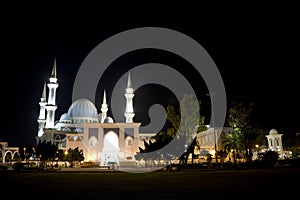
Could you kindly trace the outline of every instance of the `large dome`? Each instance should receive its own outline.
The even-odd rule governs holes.
[[[98,115],[97,110],[95,106],[90,100],[86,99],[78,99],[71,105],[68,111],[68,116],[69,114],[70,118],[77,121],[77,120],[82,119],[80,122],[91,122],[90,119],[93,122],[98,121]]]

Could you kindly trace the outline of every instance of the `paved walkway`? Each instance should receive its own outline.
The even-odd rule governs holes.
[[[138,173],[144,173],[154,171],[154,169],[150,168],[144,168],[126,167],[120,167],[119,169],[115,169],[99,168],[93,167],[95,168],[62,168],[59,170],[57,171],[64,172],[121,172]]]

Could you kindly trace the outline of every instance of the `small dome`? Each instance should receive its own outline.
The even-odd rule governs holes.
[[[274,135],[278,134],[278,131],[275,129],[271,129],[269,132],[270,135]]]
[[[114,120],[110,117],[109,116],[105,118],[103,122],[104,123],[114,123]]]
[[[59,122],[69,122],[71,120],[69,115],[67,114],[69,113],[63,113],[65,114],[61,115]]]
[[[76,119],[80,118],[85,119],[91,119],[94,121],[98,121],[98,114],[97,110],[95,106],[90,100],[86,99],[78,99],[71,105],[68,111],[68,114],[71,119]]]

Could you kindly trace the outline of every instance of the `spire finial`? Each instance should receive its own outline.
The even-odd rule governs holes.
[[[54,60],[54,63],[52,71],[51,78],[57,78],[56,69],[56,57]]]
[[[129,70],[128,77],[127,88],[132,88],[132,84],[131,79],[130,72]]]
[[[101,122],[102,124],[107,116],[108,107],[106,101],[106,94],[105,89],[103,95],[103,100],[101,110],[102,114],[101,115]]]
[[[104,89],[103,100],[102,104],[107,104],[106,101],[106,91]]]

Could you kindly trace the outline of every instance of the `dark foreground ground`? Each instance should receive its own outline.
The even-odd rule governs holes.
[[[7,196],[6,199],[79,199],[85,200],[90,199],[138,199],[142,200],[151,199],[234,199],[298,199],[300,195],[300,166],[290,166],[288,167],[281,167],[264,169],[236,170],[199,170],[164,172],[134,173],[118,172],[18,172],[8,171],[4,172],[0,172],[1,188],[1,197]]]

